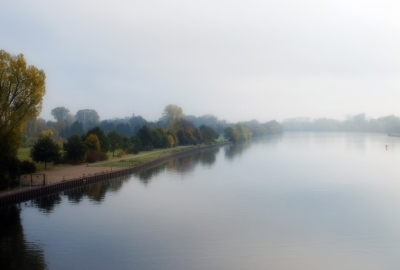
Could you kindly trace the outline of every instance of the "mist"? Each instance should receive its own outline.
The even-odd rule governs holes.
[[[12,54],[24,54],[28,63],[45,70],[47,87],[41,118],[51,119],[51,109],[62,105],[74,112],[87,108],[96,110],[102,119],[122,118],[134,114],[156,122],[167,104],[178,104],[188,116],[212,114],[229,122],[246,121],[255,119],[261,122],[298,117],[344,119],[347,114],[354,115],[364,112],[373,119],[388,115],[400,115],[400,108],[397,103],[400,97],[399,60],[400,48],[398,12],[400,3],[393,1],[283,1],[205,1],[197,2],[175,1],[171,2],[155,1],[71,1],[63,3],[40,0],[33,2],[3,1],[0,5],[0,25],[0,48]]]

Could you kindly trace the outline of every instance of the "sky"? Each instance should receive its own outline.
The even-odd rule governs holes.
[[[51,121],[51,109],[64,105],[74,114],[81,109],[95,109],[102,120],[141,114],[146,120],[158,120],[167,104],[175,104],[181,107],[186,115],[213,114],[219,118],[234,122],[255,119],[262,122],[297,117],[344,119],[346,115],[365,113],[372,118],[393,114],[400,116],[400,2],[383,0],[375,1],[362,0],[286,1],[254,1],[216,0],[186,1],[82,0],[59,1],[37,0],[33,1],[3,0],[0,4],[0,48],[14,55],[23,53],[28,63],[46,72],[46,90],[41,117]]]

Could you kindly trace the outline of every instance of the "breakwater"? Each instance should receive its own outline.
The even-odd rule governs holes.
[[[136,166],[96,175],[89,175],[44,186],[41,186],[26,188],[7,194],[7,193],[0,195],[0,208],[30,200],[48,196],[52,194],[82,186],[115,178],[128,175],[134,173],[159,165],[171,159],[183,156],[197,152],[213,148],[233,144],[230,142],[223,143],[194,148],[167,156],[148,162]]]

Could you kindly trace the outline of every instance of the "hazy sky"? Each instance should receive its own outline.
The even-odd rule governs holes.
[[[184,113],[193,115],[214,114],[219,118],[234,122],[253,119],[263,121],[293,117],[328,117],[342,119],[348,114],[366,113],[373,118],[390,114],[400,115],[400,1],[339,0],[307,1],[223,1],[219,0],[183,1],[81,0],[59,1],[37,0],[33,1],[3,0],[0,4],[0,48],[12,54],[23,53],[28,62],[45,71],[47,88],[42,114],[45,119],[52,119],[50,112],[54,107],[65,106],[73,113],[80,109],[95,109],[102,119],[129,116],[134,113],[150,120],[158,120],[164,107],[171,103],[182,107]]]

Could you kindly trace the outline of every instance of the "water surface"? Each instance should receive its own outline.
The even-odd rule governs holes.
[[[24,203],[0,211],[0,265],[15,269],[30,265],[35,269],[275,269],[400,269],[400,139],[381,134],[349,133],[287,133],[283,135],[254,140],[250,143],[214,149],[172,160],[162,165],[134,175],[66,192],[44,199]]]

